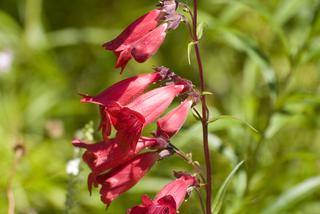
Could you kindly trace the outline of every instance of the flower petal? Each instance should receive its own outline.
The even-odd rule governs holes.
[[[170,138],[178,132],[184,123],[186,119],[193,102],[190,100],[185,100],[185,101],[181,103],[178,107],[174,109],[166,115],[157,121],[157,135],[160,136],[166,136]]]
[[[161,11],[157,9],[151,11],[144,15],[140,17],[132,23],[117,37],[113,40],[109,42],[106,42],[103,46],[106,50],[120,51],[126,48],[126,46],[131,44],[139,39],[147,33],[157,27],[160,21],[160,15]]]
[[[147,34],[139,40],[132,46],[132,50],[131,53],[135,60],[140,63],[144,62],[156,53],[159,48],[163,42],[166,36],[167,24],[162,24],[152,31]]]
[[[150,123],[156,119],[166,110],[173,100],[179,93],[183,91],[184,87],[183,85],[171,85],[159,88],[150,91],[140,96],[132,102],[126,106],[129,108],[140,113],[140,114],[144,116],[145,120],[145,125],[149,124]]]

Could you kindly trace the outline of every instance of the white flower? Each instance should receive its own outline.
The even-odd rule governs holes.
[[[80,158],[75,158],[75,159],[68,161],[66,168],[66,170],[67,174],[77,176],[79,174],[79,170]]]
[[[9,71],[12,65],[13,59],[13,55],[12,51],[8,50],[2,50],[4,51],[0,51],[0,73]]]

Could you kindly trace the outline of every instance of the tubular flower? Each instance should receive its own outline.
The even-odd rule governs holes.
[[[182,16],[180,14],[176,13],[177,5],[176,1],[168,0],[164,0],[159,3],[160,8],[151,11],[144,15],[140,17],[132,23],[118,36],[114,40],[107,42],[103,45],[104,48],[113,52],[117,56],[116,68],[121,68],[121,73],[131,58],[133,58],[140,63],[144,62],[157,52],[157,51],[163,42],[165,38],[167,31],[171,29],[176,29],[182,20]]]
[[[164,23],[166,24],[162,24],[149,33],[143,37],[132,46],[131,53],[134,58],[137,62],[142,63],[144,62],[156,53],[159,48],[163,42],[166,36],[166,31],[168,28],[168,24]]]
[[[123,108],[118,114],[119,119],[117,120],[116,127],[119,131],[117,133],[115,138],[110,140],[103,141],[99,143],[95,144],[87,144],[78,140],[73,140],[73,145],[78,147],[87,149],[83,156],[83,159],[88,165],[91,168],[92,172],[88,180],[88,186],[90,193],[91,191],[92,183],[96,183],[95,180],[98,175],[108,170],[117,166],[131,158],[136,154],[136,150],[137,144],[141,135],[143,125],[145,120],[141,115],[127,108]]]
[[[109,134],[111,129],[111,123],[117,131],[122,130],[128,133],[129,129],[123,128],[119,124],[118,120],[122,120],[124,112],[132,112],[126,117],[131,117],[130,115],[143,118],[144,122],[143,126],[141,129],[158,118],[168,107],[176,96],[181,93],[184,89],[185,85],[169,85],[152,90],[138,97],[127,105],[123,106],[118,103],[114,102],[106,107],[101,112],[102,116],[101,128],[106,139]],[[103,131],[106,130],[106,132]],[[120,123],[121,124],[125,123]]]
[[[119,103],[121,105],[126,105],[139,96],[147,89],[147,87],[156,82],[165,79],[166,77],[162,75],[158,72],[152,72],[154,73],[143,74],[126,79],[119,82],[106,89],[102,92],[96,96],[81,95],[83,96],[80,102],[93,103],[100,105],[101,122],[100,127],[104,136],[104,139],[107,140],[111,132],[111,125],[110,120],[111,120],[110,116],[108,112],[108,106],[115,102]]]
[[[117,102],[122,105],[126,105],[127,104],[140,95],[152,84],[163,79],[158,71],[151,73],[143,74],[128,78],[123,80],[111,86],[95,96],[82,95],[83,99],[82,98],[80,102],[93,103],[100,105],[107,106],[113,102]]]
[[[148,33],[153,31],[160,24],[161,18],[161,11],[157,9],[152,11],[142,16],[129,25],[120,35],[110,42],[107,42],[102,46],[106,49],[114,52],[117,57],[116,68],[120,68],[121,66],[122,72],[129,60],[133,57],[131,52],[135,45],[135,44],[139,43],[139,40],[145,37],[148,37]]]
[[[153,201],[147,196],[142,196],[142,204],[132,208],[127,211],[127,214],[176,214],[178,210],[185,198],[187,194],[190,187],[194,187],[199,185],[196,178],[188,174],[182,173],[179,178],[171,182],[161,189],[159,193],[155,197]]]
[[[140,96],[126,106],[127,107],[139,113],[144,116],[145,120],[145,125],[146,125],[152,122],[160,116],[168,107],[176,96],[181,93],[184,89],[184,85],[170,85],[162,87],[150,91]]]
[[[166,115],[157,121],[157,130],[156,135],[159,136],[164,136],[168,138],[170,138],[178,132],[181,128],[185,121],[193,103],[193,101],[191,100],[186,99],[186,100],[181,103],[181,104]]]
[[[130,153],[129,147],[125,148],[121,148],[119,141],[115,140],[111,140],[108,142],[103,141],[99,143],[92,144],[88,144],[84,142],[78,140],[74,140],[73,143],[74,146],[87,149],[87,150],[83,155],[83,159],[85,163],[89,166],[92,171],[88,177],[88,187],[90,194],[92,189],[92,185],[97,186],[96,177],[100,174],[112,168],[116,167],[125,162],[135,156],[131,151]]]
[[[158,153],[154,152],[149,152],[138,155],[134,158],[104,174],[97,176],[97,182],[102,186],[100,191],[101,199],[104,203],[108,205],[116,198],[120,195],[128,190],[138,183],[151,168],[159,158]]]

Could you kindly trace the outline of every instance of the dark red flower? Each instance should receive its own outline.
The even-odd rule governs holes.
[[[120,35],[110,42],[106,42],[103,46],[105,49],[110,50],[114,52],[118,59],[117,58],[116,68],[122,67],[120,68],[123,70],[128,62],[132,58],[132,54],[131,52],[135,45],[135,44],[139,43],[139,40],[145,37],[148,37],[148,33],[152,31],[157,28],[160,23],[161,19],[161,11],[157,9],[153,10],[139,18],[129,25]]]
[[[157,51],[163,42],[166,36],[166,32],[171,29],[176,29],[180,23],[183,19],[183,16],[177,13],[176,10],[178,5],[177,1],[171,0],[167,0],[159,2],[160,9],[153,10],[139,18],[128,26],[120,35],[110,42],[107,42],[102,46],[106,49],[114,52],[117,57],[116,68],[121,68],[121,73],[131,58],[133,58],[140,63],[144,62],[157,52]]]
[[[102,186],[100,191],[101,199],[104,203],[108,205],[116,198],[121,194],[125,192],[131,188],[138,183],[151,168],[159,158],[158,153],[154,152],[147,152],[149,153],[144,153],[136,156],[136,157],[104,174],[97,176],[97,182]]]
[[[171,182],[161,189],[159,193],[155,197],[153,201],[147,196],[142,196],[142,204],[132,208],[127,211],[127,214],[176,214],[178,210],[185,198],[187,194],[189,188],[194,186],[198,186],[198,182],[197,182],[196,178],[188,174],[182,173],[179,178]]]
[[[141,135],[142,129],[145,121],[142,115],[127,108],[122,108],[120,112],[120,109],[117,116],[118,117],[117,121],[115,125],[116,129],[118,130],[114,139],[109,140],[105,140],[99,143],[93,144],[89,144],[76,140],[73,141],[73,145],[78,147],[88,149],[83,155],[83,159],[88,165],[91,168],[92,172],[88,179],[88,188],[91,193],[92,182],[96,184],[96,176],[104,172],[121,164],[136,155],[136,150],[137,144]]]
[[[83,96],[80,102],[93,103],[100,105],[101,121],[100,127],[104,136],[104,139],[107,140],[111,132],[110,116],[108,112],[108,106],[116,102],[121,105],[125,105],[129,103],[143,93],[146,89],[149,86],[153,83],[163,79],[164,78],[158,71],[153,73],[143,74],[126,79],[119,82],[106,89],[102,92],[96,96],[81,95]]]
[[[127,105],[123,106],[116,102],[114,102],[106,107],[102,108],[101,115],[102,118],[101,127],[106,140],[109,135],[111,128],[111,124],[119,131],[120,129],[125,130],[118,125],[118,120],[123,118],[123,112],[125,111],[137,116],[143,117],[144,121],[143,127],[144,127],[158,118],[168,107],[176,96],[184,90],[185,85],[169,85],[152,90],[146,93],[141,95]],[[124,131],[128,132],[128,128]]]

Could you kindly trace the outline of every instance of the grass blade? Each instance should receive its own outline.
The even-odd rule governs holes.
[[[311,194],[320,189],[320,176],[316,176],[308,179],[297,185],[288,190],[281,195],[266,208],[264,210],[261,214],[270,214],[279,213],[283,210],[289,208],[303,198]]]
[[[222,119],[230,119],[238,121],[242,123],[248,127],[253,131],[257,133],[259,133],[259,131],[247,122],[231,115],[221,115],[209,121],[208,122],[208,123],[212,123]]]
[[[222,206],[225,195],[228,187],[231,181],[235,174],[242,165],[245,162],[243,161],[242,161],[238,164],[237,164],[225,180],[221,187],[220,188],[218,192],[218,193],[215,198],[212,206],[212,210],[213,214],[218,214]]]

